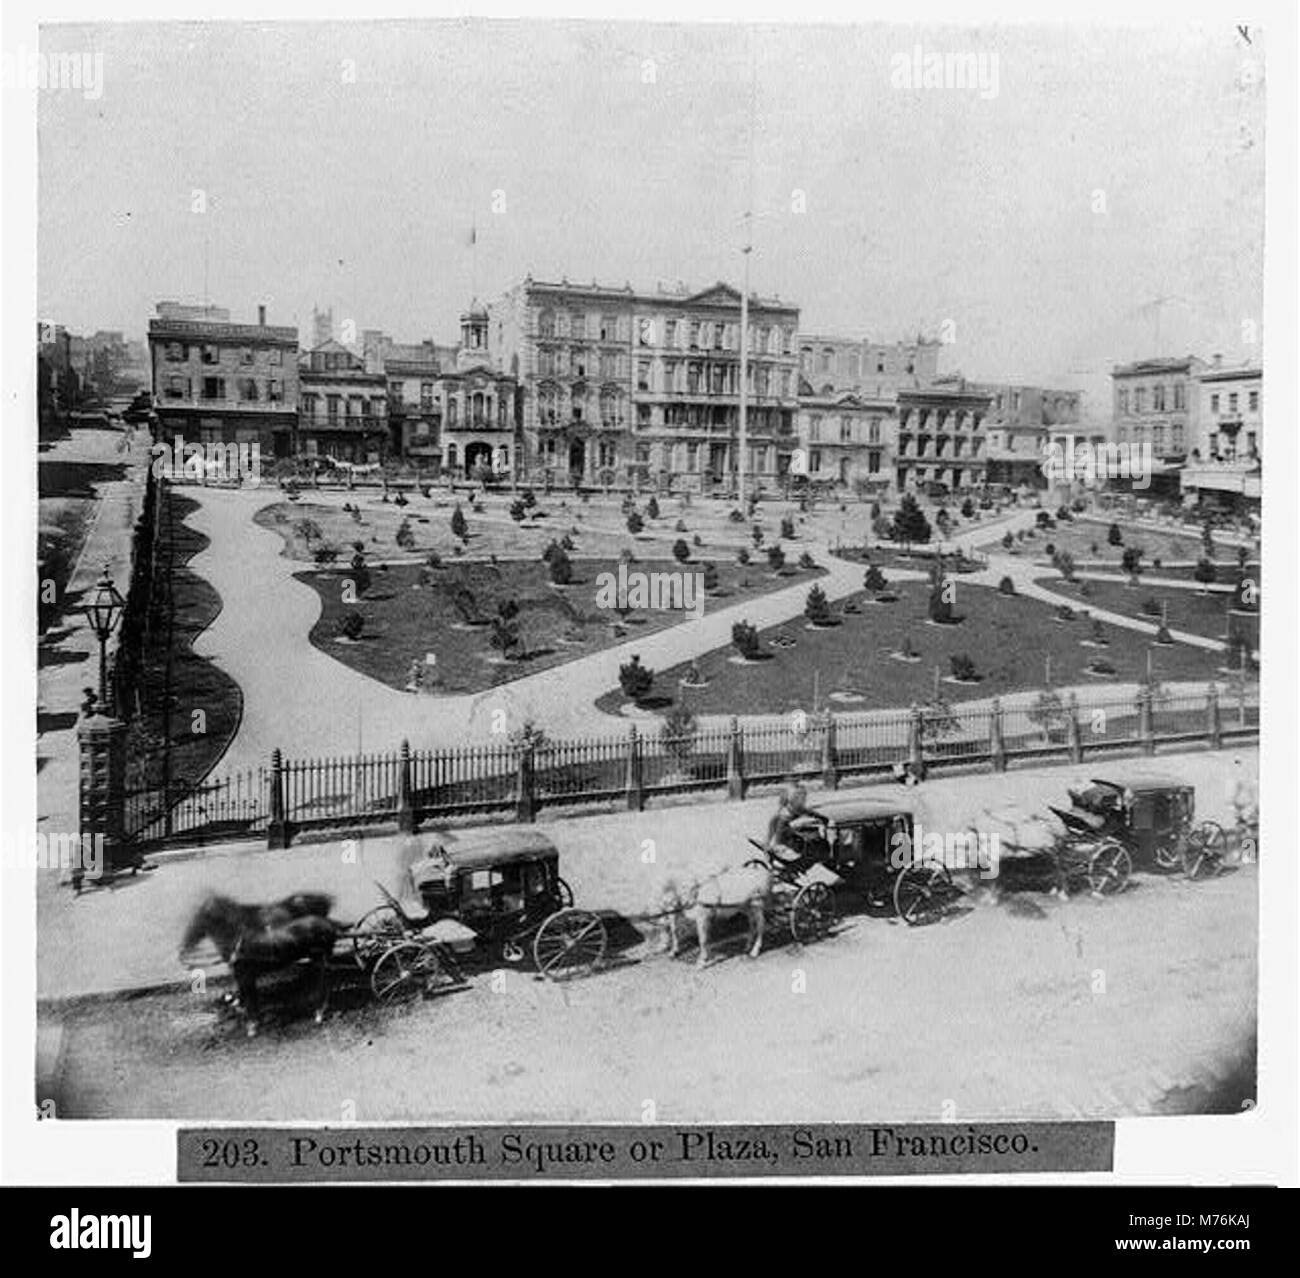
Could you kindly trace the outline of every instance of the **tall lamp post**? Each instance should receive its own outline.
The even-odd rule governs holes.
[[[121,856],[125,830],[125,725],[113,712],[108,693],[107,642],[124,611],[125,601],[115,588],[106,566],[90,602],[83,607],[100,649],[98,704],[88,698],[77,732],[79,747],[79,854],[73,866],[71,880],[75,891],[80,892],[88,867],[94,874],[113,873]],[[87,838],[100,850],[86,865]]]
[[[96,586],[95,595],[85,608],[89,623],[99,643],[99,670],[98,699],[102,709],[106,710],[108,706],[107,681],[107,643],[125,608],[125,601],[116,588],[106,565]]]

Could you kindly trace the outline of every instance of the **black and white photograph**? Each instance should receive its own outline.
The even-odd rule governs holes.
[[[727,1176],[766,1147],[714,1138],[719,1125],[794,1125],[793,1156],[836,1157],[808,1134],[816,1124],[1052,1124],[1252,1116],[1261,1104],[1261,899],[1283,860],[1283,929],[1294,931],[1293,821],[1262,829],[1260,800],[1289,805],[1287,769],[1261,774],[1261,709],[1294,702],[1294,632],[1261,642],[1271,608],[1294,618],[1294,546],[1266,534],[1265,452],[1286,506],[1294,496],[1294,343],[1265,341],[1265,221],[1271,30],[1245,15],[1130,22],[1081,9],[1045,19],[933,21],[900,10],[804,18],[347,16],[42,20],[34,44],[4,47],[5,91],[34,96],[35,321],[9,335],[31,385],[18,439],[36,491],[20,522],[38,571],[11,661],[35,663],[35,823],[8,853],[34,924],[36,1119],[328,1125],[623,1125],[665,1133],[700,1175]],[[528,1163],[584,1160],[578,1141],[519,1154]],[[16,714],[7,787],[32,766]]]

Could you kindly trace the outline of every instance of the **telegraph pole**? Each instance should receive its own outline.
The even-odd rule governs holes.
[[[747,389],[749,335],[748,320],[750,285],[750,261],[753,243],[752,229],[754,194],[756,85],[756,64],[753,48],[753,35],[751,31],[751,94],[749,120],[749,151],[747,204],[744,216],[745,240],[742,250],[743,262],[743,282],[741,304],[739,387],[738,476],[738,500],[741,513],[747,513],[746,494],[748,387]]]

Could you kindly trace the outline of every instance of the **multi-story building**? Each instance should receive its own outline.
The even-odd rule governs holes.
[[[805,474],[813,483],[834,483],[848,486],[891,489],[894,481],[893,460],[897,426],[897,400],[894,394],[866,396],[851,390],[823,394],[812,392],[805,382],[798,409],[799,448],[792,468],[796,474]]]
[[[775,299],[750,298],[747,388],[747,456],[739,457],[740,351],[741,296],[723,282],[695,293],[685,289],[652,291],[536,281],[529,276],[490,307],[490,342],[499,367],[518,376],[522,396],[520,414],[524,469],[531,474],[549,472],[587,483],[629,479],[704,488],[730,479],[742,464],[756,480],[774,480],[788,467],[796,445],[798,308]]]
[[[1149,359],[1118,366],[1112,370],[1113,404],[1113,440],[1120,444],[1150,445],[1152,455],[1158,462],[1177,462],[1187,456],[1194,444],[1197,428],[1198,376],[1205,366],[1199,358],[1190,355],[1185,357]]]
[[[327,457],[351,463],[381,462],[390,452],[387,416],[387,382],[383,373],[369,370],[365,360],[332,338],[299,356],[299,407],[295,453],[309,457]]]
[[[985,422],[993,399],[991,393],[957,375],[937,379],[929,385],[898,390],[897,448],[894,460],[898,490],[940,485],[951,493],[979,487],[987,481]]]
[[[984,424],[986,440],[987,478],[989,483],[1043,487],[1047,482],[1043,467],[1046,446],[1053,440],[1060,441],[1071,435],[1078,444],[1085,436],[1082,420],[1082,392],[1020,384],[980,384],[977,388],[991,396],[990,410]],[[1103,434],[1089,430],[1088,434]]]
[[[192,443],[259,443],[263,457],[289,457],[293,451],[298,408],[298,328],[266,324],[265,306],[259,306],[257,324],[232,323],[225,308],[184,306],[160,301],[148,334],[153,388],[163,438],[171,442],[177,435]]]
[[[455,475],[481,474],[484,468],[499,476],[512,475],[518,459],[518,383],[495,365],[488,341],[489,321],[487,309],[475,300],[461,318],[461,344],[447,347],[426,339],[416,346],[396,343],[384,333],[368,330],[363,336],[367,362],[387,379],[389,423],[395,452],[418,464],[436,465]]]
[[[800,333],[798,337],[800,371],[804,384],[800,394],[825,398],[844,391],[879,399],[895,396],[901,388],[930,384],[936,379],[940,342],[919,337],[914,341],[889,344],[855,339]]]
[[[1183,500],[1247,510],[1257,509],[1261,494],[1262,466],[1262,368],[1255,363],[1226,367],[1217,354],[1198,376],[1198,416],[1196,444],[1180,475]]]

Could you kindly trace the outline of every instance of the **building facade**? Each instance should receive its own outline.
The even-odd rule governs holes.
[[[758,481],[774,481],[788,469],[796,447],[798,308],[773,299],[750,298],[747,388],[747,450],[742,460],[739,437],[741,296],[723,282],[696,293],[686,289],[649,291],[537,281],[529,277],[490,308],[489,339],[498,368],[519,377],[522,466],[527,474],[549,474],[588,484],[632,481],[700,488],[731,482],[741,465]]]
[[[824,394],[813,393],[805,384],[798,410],[798,447],[792,467],[794,474],[805,475],[813,484],[832,484],[885,491],[893,488],[895,477],[893,462],[897,431],[897,400],[895,395],[867,397],[851,390]]]
[[[163,438],[170,442],[178,436],[193,443],[259,443],[262,457],[291,457],[298,410],[298,330],[294,327],[267,325],[264,307],[259,307],[257,324],[232,323],[224,308],[183,306],[162,302],[150,322],[148,338],[154,395]]]
[[[368,370],[365,360],[331,338],[299,357],[299,408],[295,451],[299,456],[329,458],[350,463],[368,463],[384,461],[390,450],[387,417],[387,384],[383,373]]]
[[[957,376],[936,379],[931,385],[902,389],[898,393],[897,444],[894,461],[897,490],[940,488],[954,494],[981,487],[987,480],[986,422],[993,396],[988,391]]]
[[[1152,455],[1158,462],[1177,463],[1187,456],[1193,447],[1198,427],[1198,378],[1205,362],[1191,355],[1179,358],[1143,360],[1115,367],[1112,371],[1113,440],[1120,444],[1150,445]]]
[[[1262,425],[1263,411],[1262,368],[1254,363],[1226,367],[1217,354],[1198,376],[1198,430],[1192,455],[1181,471],[1181,491],[1185,503],[1217,506],[1246,512],[1258,510],[1262,493]]]
[[[990,394],[990,408],[985,423],[987,469],[986,476],[988,483],[1015,486],[1044,487],[1048,482],[1042,466],[1047,445],[1054,440],[1059,442],[1071,436],[1079,443],[1084,437],[1081,392],[1021,384],[981,384],[977,388]]]
[[[900,389],[929,385],[938,377],[939,342],[919,337],[914,342],[878,343],[869,340],[801,333],[798,337],[801,395],[825,398],[845,391],[878,400],[895,397]]]

